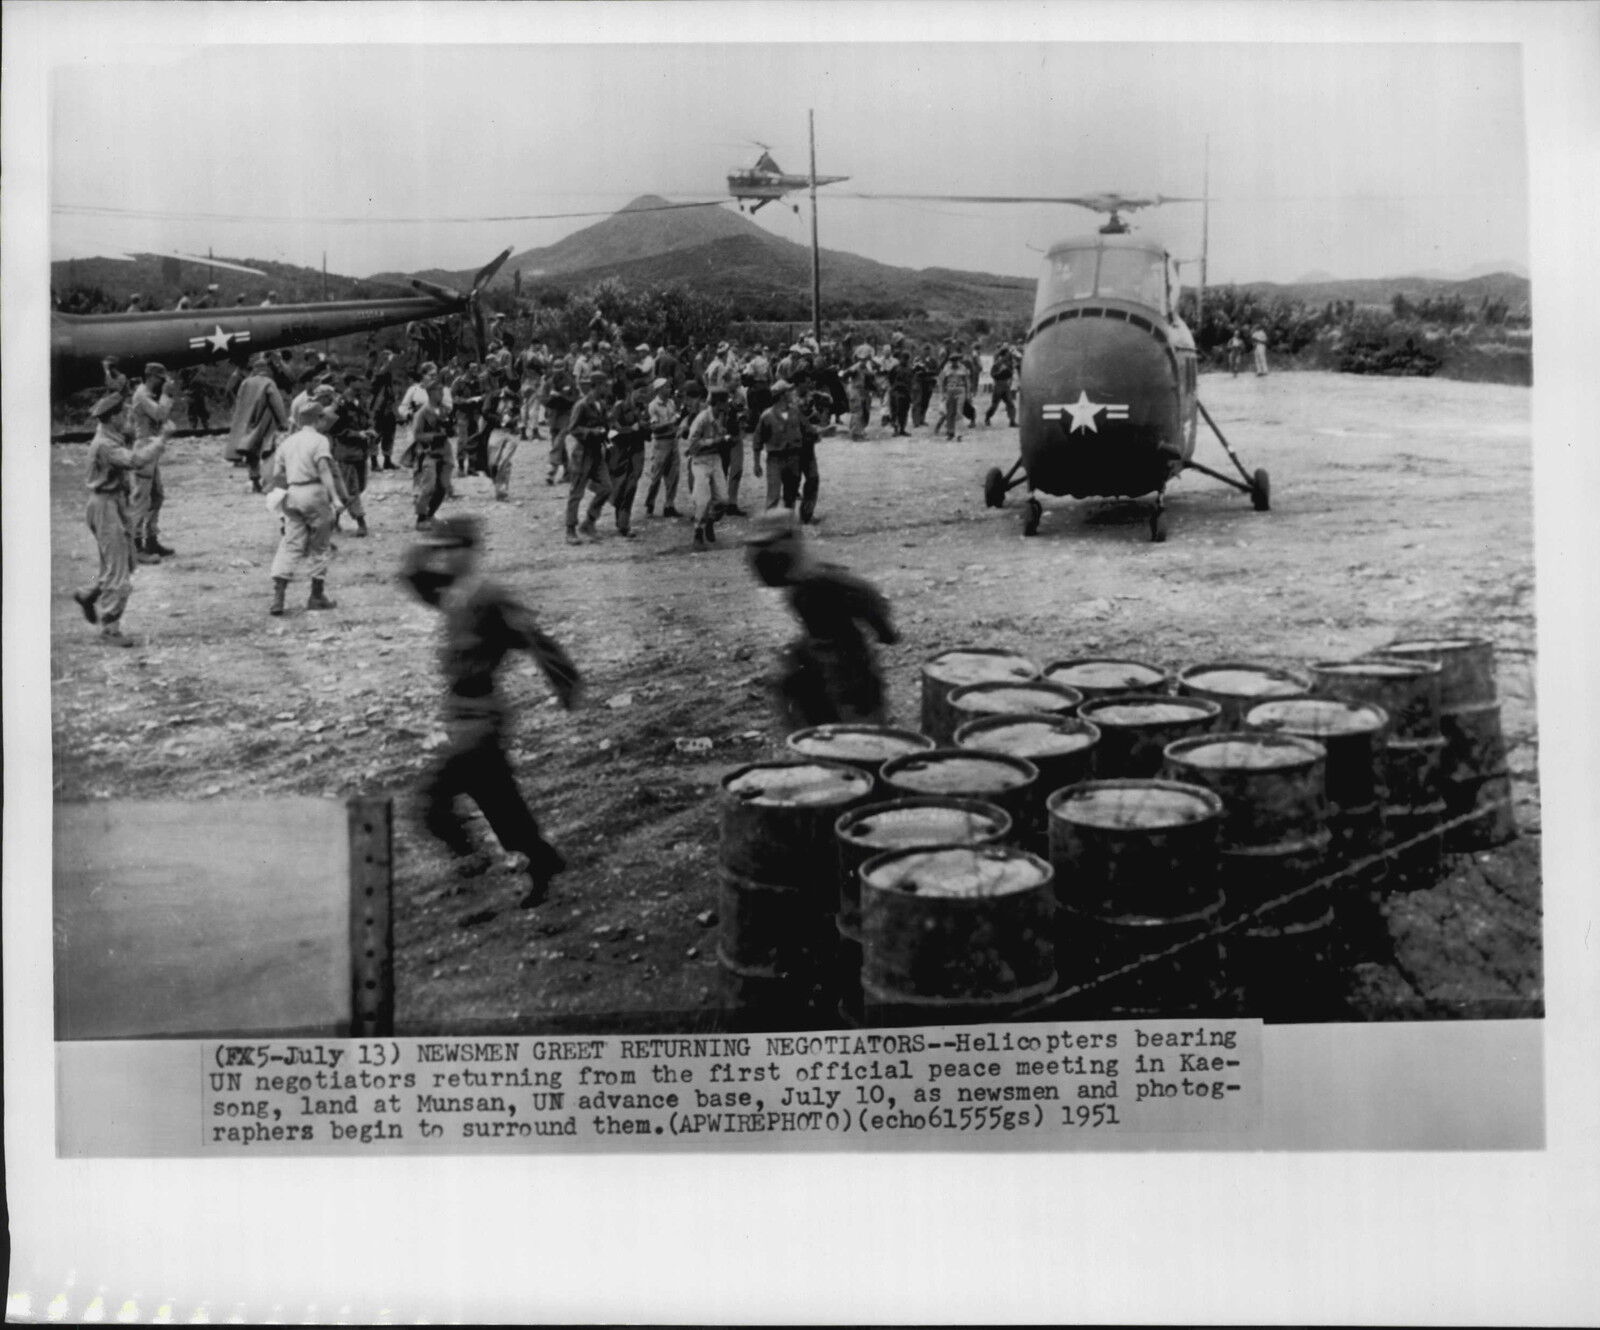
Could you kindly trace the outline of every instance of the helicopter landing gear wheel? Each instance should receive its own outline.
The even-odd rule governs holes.
[[[1007,490],[1004,476],[999,467],[992,467],[985,476],[983,488],[985,507],[997,509],[1003,507]]]
[[[1270,483],[1268,474],[1265,469],[1257,469],[1253,476],[1250,492],[1252,503],[1255,510],[1259,512],[1267,512],[1270,507]]]
[[[1042,505],[1036,498],[1028,498],[1026,505],[1026,517],[1023,532],[1024,537],[1032,537],[1037,535],[1043,512]]]

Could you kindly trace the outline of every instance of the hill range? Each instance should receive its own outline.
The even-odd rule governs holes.
[[[520,271],[525,294],[548,290],[578,291],[610,277],[636,288],[682,283],[729,300],[734,309],[792,299],[809,305],[811,265],[810,248],[773,235],[727,207],[666,208],[664,199],[646,194],[615,214],[545,247],[512,254],[491,287],[508,293]],[[962,319],[975,315],[1023,320],[1031,312],[1034,279],[937,268],[917,270],[885,264],[843,251],[822,250],[824,303],[846,317],[916,315]],[[1397,292],[1412,298],[1459,294],[1474,304],[1485,295],[1516,305],[1529,301],[1529,279],[1513,271],[1450,278],[1435,274],[1341,281],[1316,274],[1296,283],[1238,283],[1239,288],[1319,305],[1336,299],[1386,307]],[[361,279],[246,258],[240,260],[270,274],[258,279],[216,269],[223,304],[230,305],[241,291],[255,305],[270,287],[282,301],[361,298],[408,294],[412,275],[464,289],[476,270],[427,270],[412,274],[380,273]],[[102,258],[53,262],[50,277],[56,287],[95,285],[120,302],[137,289],[169,306],[179,292],[171,263],[145,254],[132,264]],[[197,291],[207,279],[200,265],[184,264],[181,285]]]

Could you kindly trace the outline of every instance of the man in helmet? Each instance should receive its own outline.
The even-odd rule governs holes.
[[[753,572],[767,586],[783,589],[790,608],[804,632],[786,649],[775,693],[783,720],[792,729],[832,723],[881,723],[886,712],[883,682],[864,628],[886,645],[899,641],[886,600],[873,585],[838,566],[816,561],[807,548],[804,536],[787,513],[775,509],[759,516],[747,546]]]
[[[455,805],[459,796],[476,802],[505,851],[525,856],[528,890],[518,903],[528,909],[544,901],[551,879],[567,866],[561,853],[544,838],[517,785],[503,743],[510,716],[496,689],[496,675],[506,654],[518,649],[529,651],[564,705],[570,709],[579,697],[580,675],[562,647],[542,631],[530,610],[478,571],[482,529],[473,517],[442,518],[405,556],[400,577],[421,600],[443,612],[446,624],[441,659],[446,684],[445,723],[449,744],[422,788],[426,826],[460,858],[458,872],[471,877],[488,868],[487,857],[477,852]]]

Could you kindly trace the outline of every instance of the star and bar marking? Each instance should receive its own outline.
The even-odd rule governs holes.
[[[212,334],[190,338],[188,343],[191,349],[199,349],[209,344],[216,354],[223,354],[228,351],[230,343],[242,343],[251,340],[251,335],[248,330],[226,331],[217,323]]]
[[[1071,423],[1068,433],[1087,432],[1099,432],[1096,416],[1103,410],[1108,422],[1128,420],[1129,408],[1128,404],[1094,403],[1081,388],[1076,402],[1045,404],[1042,409],[1042,415],[1045,420],[1062,421],[1070,417]]]

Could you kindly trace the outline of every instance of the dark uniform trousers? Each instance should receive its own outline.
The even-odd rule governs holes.
[[[455,804],[457,799],[464,796],[476,802],[504,849],[525,854],[534,865],[549,864],[560,857],[542,835],[535,818],[519,790],[504,749],[501,717],[497,714],[467,714],[446,716],[448,745],[441,761],[426,777],[422,793],[426,827],[458,855],[471,855],[474,846]]]

